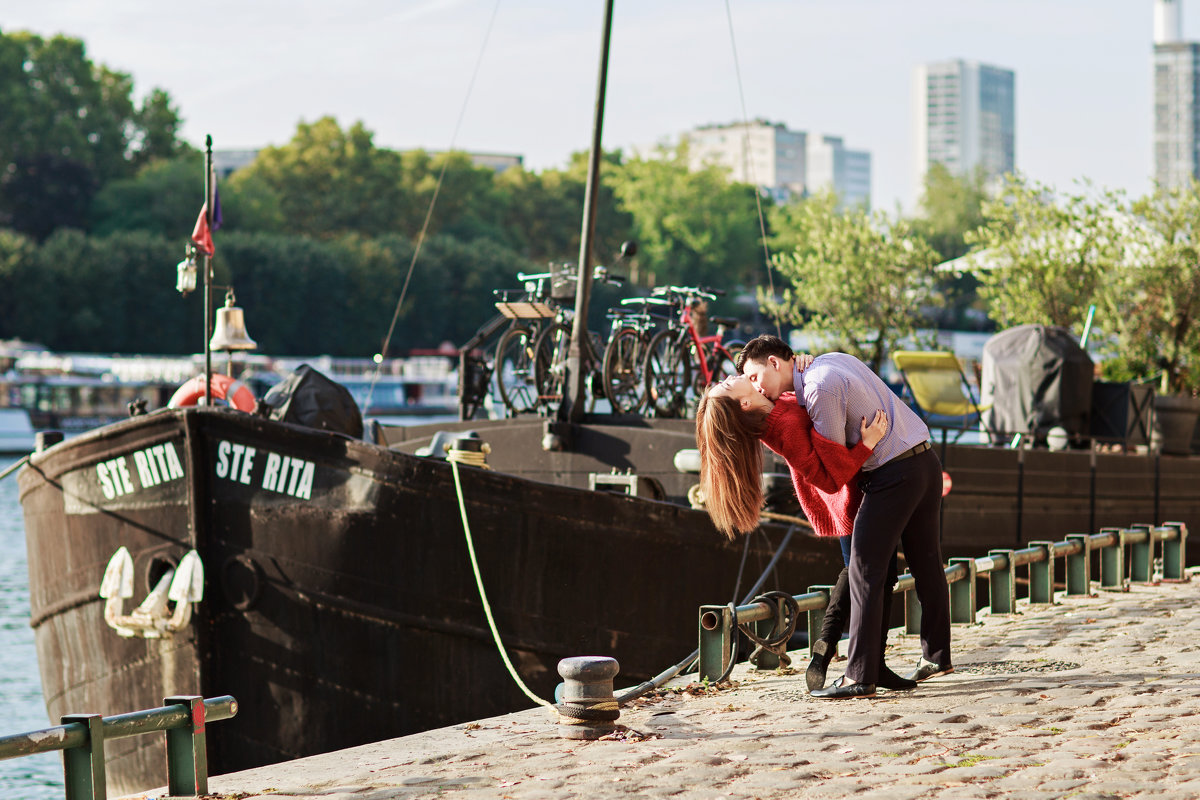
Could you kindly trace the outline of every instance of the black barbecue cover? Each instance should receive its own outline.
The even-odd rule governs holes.
[[[1094,376],[1093,360],[1066,328],[1029,324],[1003,331],[990,338],[983,349],[981,394],[983,404],[994,404],[983,415],[984,424],[999,444],[1016,433],[1032,434],[1040,438],[1052,427],[1060,426],[1070,434],[1084,435],[1088,434]]]
[[[302,364],[289,376],[268,390],[262,401],[269,409],[268,417],[272,419],[345,434],[355,438],[361,438],[363,433],[362,414],[349,390],[324,375],[307,364]]]

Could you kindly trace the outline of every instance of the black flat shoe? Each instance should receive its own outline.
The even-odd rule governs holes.
[[[876,681],[876,685],[880,688],[891,690],[912,690],[918,687],[917,682],[900,676],[887,667],[882,667]]]
[[[906,677],[911,681],[920,682],[933,678],[949,674],[954,672],[954,667],[948,664],[944,665],[939,665],[921,658],[916,669]]]
[[[811,696],[821,699],[843,699],[872,698],[876,696],[876,688],[874,684],[852,683],[843,683],[843,685],[834,685],[827,688],[810,691]]]

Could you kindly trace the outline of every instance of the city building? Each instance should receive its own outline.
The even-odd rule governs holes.
[[[1015,73],[1011,70],[967,60],[952,60],[919,65],[914,69],[915,174],[917,194],[923,189],[925,176],[932,164],[944,164],[952,174],[969,175],[981,166],[988,178],[996,178],[1015,170]]]
[[[1161,186],[1172,188],[1186,185],[1194,178],[1200,177],[1200,43],[1182,41],[1181,0],[1156,0],[1154,12],[1154,80],[1155,102],[1154,133],[1154,178]]]
[[[869,152],[846,149],[842,138],[789,130],[784,124],[759,119],[751,122],[700,126],[684,134],[690,168],[696,169],[713,164],[728,169],[731,180],[755,185],[777,202],[784,203],[830,188],[837,192],[843,206],[862,205],[870,207],[871,161]]]

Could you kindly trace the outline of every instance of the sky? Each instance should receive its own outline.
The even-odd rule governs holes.
[[[1152,54],[1154,0],[615,0],[603,142],[605,149],[651,145],[699,125],[762,118],[805,132],[841,136],[847,147],[872,153],[873,207],[912,212],[917,191],[913,152],[912,73],[923,62],[962,58],[1011,69],[1016,73],[1016,167],[1029,178],[1066,190],[1082,179],[1140,196],[1151,188],[1153,113]],[[360,120],[381,147],[467,150],[522,155],[531,170],[565,166],[571,153],[590,146],[604,3],[600,0],[219,0],[187,4],[173,0],[0,0],[0,31],[28,30],[46,37],[60,33],[82,39],[92,60],[132,76],[138,97],[157,87],[170,93],[183,119],[182,136],[199,147],[210,133],[216,149],[251,149],[288,143],[299,123],[333,115],[344,128]],[[1183,38],[1200,40],[1200,0],[1183,2]]]

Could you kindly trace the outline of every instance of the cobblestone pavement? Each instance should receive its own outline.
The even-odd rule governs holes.
[[[804,655],[794,654],[796,673],[734,671],[735,686],[723,690],[679,689],[622,712],[620,723],[630,728],[624,740],[586,742],[563,739],[549,711],[536,709],[284,764],[212,778],[209,788],[223,798],[321,798],[325,800],[390,800],[394,798],[601,798],[607,797],[756,798],[1006,798],[1011,799],[1200,798],[1200,579],[1189,583],[1134,587],[1128,592],[1059,599],[1054,607],[1031,608],[1022,602],[1015,617],[981,615],[978,624],[954,627],[955,673],[923,683],[916,691],[883,693],[873,700],[814,700],[804,690]],[[893,635],[887,658],[897,672],[909,672],[920,654],[917,637]],[[840,674],[839,661],[830,666],[830,680]]]

